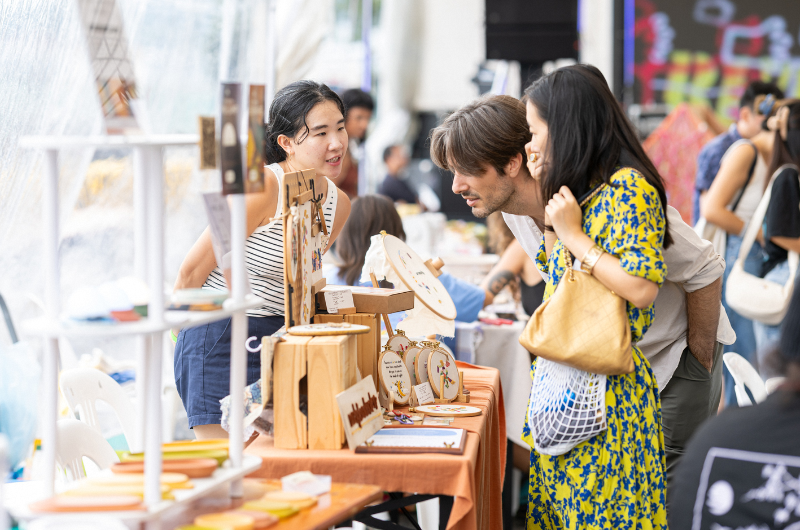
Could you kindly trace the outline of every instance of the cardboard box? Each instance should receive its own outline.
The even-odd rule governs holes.
[[[347,322],[353,324],[365,325],[371,328],[369,333],[356,335],[356,339],[358,355],[358,366],[361,377],[365,379],[368,375],[372,375],[374,381],[378,381],[377,362],[380,351],[380,341],[381,321],[376,313],[359,313],[342,315],[340,314],[322,314],[318,313],[314,318],[314,323],[323,323],[332,322],[336,323]]]
[[[348,290],[352,291],[355,308],[358,313],[366,313],[389,314],[414,308],[415,298],[413,291],[405,289],[389,289],[366,287],[328,285],[316,294],[316,303],[317,311],[325,311],[327,307],[324,296],[325,291],[342,290]]]

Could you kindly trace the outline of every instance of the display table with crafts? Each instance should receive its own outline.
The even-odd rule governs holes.
[[[500,378],[498,370],[458,363],[458,368],[464,372],[464,385],[470,389],[470,406],[481,410],[481,415],[453,419],[450,427],[466,429],[467,435],[465,450],[461,455],[434,453],[406,454],[369,454],[355,453],[349,449],[327,450],[278,449],[274,447],[273,439],[262,434],[245,451],[247,455],[258,456],[263,459],[262,467],[249,477],[276,479],[300,470],[309,470],[315,474],[330,475],[334,482],[373,484],[388,492],[403,492],[453,496],[454,500],[447,529],[502,529],[502,522],[498,516],[501,508],[501,493],[506,456],[505,451],[506,425]],[[407,411],[407,407],[395,406],[397,412]]]

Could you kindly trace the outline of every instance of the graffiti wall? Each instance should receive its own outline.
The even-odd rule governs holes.
[[[664,103],[672,107],[682,102],[709,104],[725,125],[736,118],[741,93],[748,82],[757,79],[774,81],[791,97],[800,97],[800,0],[627,0],[627,50],[633,49],[633,54],[626,54],[627,79],[633,84],[634,102],[642,104]],[[628,45],[633,38],[634,46]]]

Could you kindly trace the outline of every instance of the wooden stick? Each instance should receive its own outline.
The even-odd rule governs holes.
[[[393,411],[394,407],[394,393],[395,392],[391,391],[389,393],[389,398],[388,409],[389,411]]]
[[[459,384],[458,399],[460,402],[463,397],[463,371],[459,371]]]
[[[389,338],[393,337],[394,333],[392,329],[388,314],[383,314],[382,312],[381,316],[383,317],[384,322]],[[379,284],[373,270],[370,268],[370,277],[374,288],[378,288]]]
[[[440,398],[443,399],[445,398],[444,393],[445,373],[440,374]]]

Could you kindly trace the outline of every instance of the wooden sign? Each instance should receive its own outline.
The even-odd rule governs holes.
[[[412,386],[418,385],[415,370],[416,363],[418,356],[422,349],[415,341],[411,341],[408,348],[403,356],[403,360],[409,372],[411,380]]]
[[[428,374],[428,378],[435,394],[441,399],[448,401],[452,401],[457,397],[459,390],[459,376],[455,360],[451,354],[446,350],[439,348],[433,350],[429,356],[427,368]]]
[[[265,85],[250,85],[249,98],[249,121],[247,151],[247,177],[245,181],[245,193],[264,192],[264,158],[263,151],[265,135],[264,113],[265,107]]]
[[[345,436],[349,447],[353,450],[382,428],[384,424],[380,406],[378,402],[378,394],[372,376],[368,376],[335,397],[337,402],[343,423]]]
[[[408,404],[410,396],[411,383],[407,368],[400,357],[393,350],[384,350],[381,355],[378,363],[380,384],[384,392],[390,395],[394,392],[394,402],[403,405]]]
[[[395,334],[388,339],[385,347],[395,351],[403,359],[411,344],[411,342],[402,330],[396,330]]]
[[[244,184],[242,162],[242,154],[239,133],[240,91],[240,85],[236,83],[222,83],[222,113],[220,140],[222,184],[222,195],[244,193]]]
[[[216,130],[215,117],[209,117],[199,116],[199,134],[200,170],[216,169],[217,165],[217,153]]]

